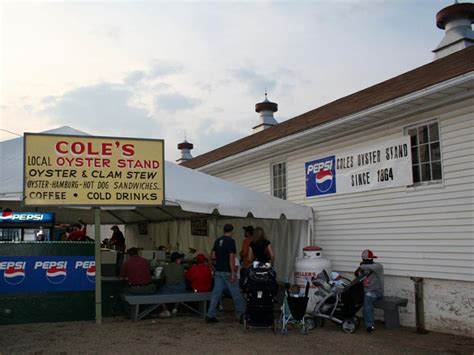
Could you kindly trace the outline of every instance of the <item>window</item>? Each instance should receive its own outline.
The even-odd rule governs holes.
[[[414,184],[433,181],[438,181],[442,179],[441,155],[440,140],[438,123],[437,120],[419,125],[407,128],[407,133],[411,138],[412,162],[413,180]]]
[[[272,192],[273,196],[286,200],[287,196],[286,183],[286,162],[272,164]]]

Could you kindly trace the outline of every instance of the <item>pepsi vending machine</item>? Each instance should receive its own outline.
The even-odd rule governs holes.
[[[52,241],[52,234],[55,221],[54,213],[42,212],[15,212],[7,210],[0,213],[0,324],[6,324],[94,319],[95,260],[94,255],[94,243],[88,242]]]
[[[0,241],[7,242],[38,241],[47,241],[51,240],[52,233],[55,221],[54,213],[46,212],[15,212],[8,210],[1,211],[0,222]]]

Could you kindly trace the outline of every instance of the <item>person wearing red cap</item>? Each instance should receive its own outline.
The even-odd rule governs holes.
[[[186,271],[185,275],[186,279],[191,283],[191,287],[194,292],[209,292],[212,287],[212,272],[210,267],[205,263],[206,259],[205,255],[200,254],[195,257],[197,263],[191,266],[191,268]]]
[[[364,302],[363,313],[364,321],[366,326],[367,332],[372,333],[374,330],[374,305],[375,301],[383,297],[384,291],[384,276],[383,265],[379,263],[375,263],[374,259],[378,257],[374,255],[373,251],[367,249],[362,252],[362,261],[359,267],[355,272],[356,277],[365,276],[363,280],[364,292]]]
[[[67,240],[72,241],[85,241],[86,239],[86,224],[80,220],[79,219],[79,223],[74,224],[71,232],[67,234]]]

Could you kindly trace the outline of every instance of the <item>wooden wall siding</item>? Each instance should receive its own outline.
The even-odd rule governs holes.
[[[286,159],[287,167],[288,199],[293,202],[314,207],[316,220],[315,225],[316,243],[323,247],[325,255],[330,258],[334,269],[340,271],[352,271],[360,259],[360,252],[366,248],[371,248],[379,255],[388,275],[429,277],[430,278],[474,281],[474,98],[443,108],[409,117],[383,126],[370,128],[360,133],[348,134],[346,138],[306,147],[271,158],[242,165],[214,175],[261,192],[270,193],[270,163]],[[443,183],[425,187],[404,187],[310,199],[305,197],[304,162],[373,140],[384,140],[403,135],[403,127],[432,119],[439,119],[442,149]]]

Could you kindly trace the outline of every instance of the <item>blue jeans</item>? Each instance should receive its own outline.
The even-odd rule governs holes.
[[[230,282],[230,272],[222,272],[216,271],[214,274],[214,287],[212,292],[211,301],[208,311],[207,316],[210,318],[215,318],[217,313],[217,307],[219,303],[222,293],[227,286],[231,294],[234,304],[236,318],[240,318],[245,312],[245,306],[243,298],[240,291],[238,281]]]
[[[188,292],[186,290],[186,287],[184,281],[177,284],[165,284],[159,289],[157,293],[160,294],[175,294]]]
[[[364,294],[364,300],[363,315],[366,327],[366,328],[375,326],[374,325],[374,302],[379,299],[383,297],[383,295],[381,292],[374,290],[370,291],[365,291]]]

